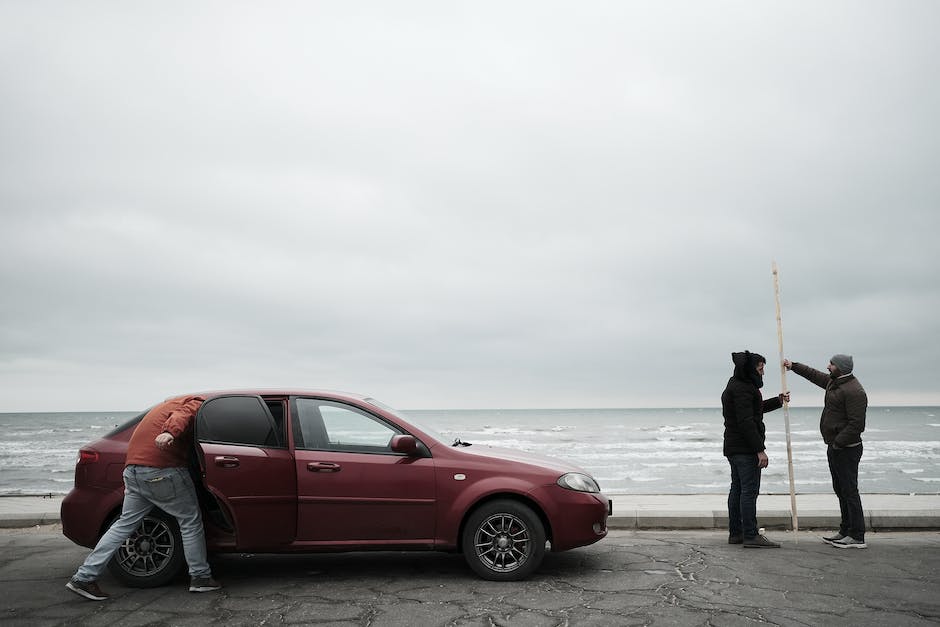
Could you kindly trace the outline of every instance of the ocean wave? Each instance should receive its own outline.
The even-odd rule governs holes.
[[[16,437],[29,438],[38,436],[54,434],[58,430],[51,428],[47,428],[43,429],[26,431],[14,430],[10,433],[6,434],[7,437],[12,436]]]
[[[528,430],[517,427],[484,425],[479,432],[486,433],[518,433],[522,432],[534,434],[535,430]],[[467,433],[473,433],[474,431],[468,429]]]
[[[667,433],[687,431],[693,429],[692,425],[660,425],[653,427],[655,426],[641,428],[640,430],[646,432],[656,432]]]
[[[685,431],[680,433],[669,435],[669,434],[656,437],[655,439],[661,441],[665,440],[686,441],[706,441],[710,442],[714,441],[712,435],[699,431]]]
[[[539,410],[452,412],[422,412],[415,414],[424,423],[449,436],[480,445],[506,447],[563,458],[590,471],[605,487],[640,493],[693,493],[727,487],[728,463],[721,453],[723,425],[719,409],[680,412],[665,410],[578,410],[552,413]],[[34,492],[66,491],[74,475],[77,451],[106,430],[134,415],[88,414],[3,414],[4,439],[0,444],[0,494],[19,489]],[[935,407],[926,415],[922,409],[895,409],[888,420],[877,408],[871,411],[860,475],[863,482],[891,492],[908,493],[936,487],[940,473],[940,434],[923,427],[940,427]],[[831,485],[825,449],[817,429],[819,409],[790,408],[790,450],[796,483],[803,491],[829,492]],[[767,417],[767,451],[772,463],[764,475],[767,485],[788,485],[788,458],[783,420],[773,414]]]

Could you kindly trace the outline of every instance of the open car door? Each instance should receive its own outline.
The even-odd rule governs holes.
[[[226,511],[234,524],[236,547],[241,550],[267,550],[292,543],[296,537],[297,519],[296,475],[292,455],[288,447],[283,420],[278,424],[264,399],[253,395],[229,395],[211,398],[203,403],[196,418],[196,439],[200,453],[205,486]]]

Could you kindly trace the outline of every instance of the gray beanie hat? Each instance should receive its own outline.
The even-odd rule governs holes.
[[[842,375],[851,373],[853,369],[853,360],[852,356],[843,354],[836,354],[831,358],[830,362],[838,368]]]

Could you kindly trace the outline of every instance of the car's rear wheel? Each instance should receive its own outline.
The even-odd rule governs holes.
[[[544,556],[546,537],[543,523],[531,508],[521,503],[510,500],[497,500],[483,505],[471,514],[464,529],[462,543],[464,556],[471,569],[482,578],[497,581],[514,581],[526,578],[538,568]]]
[[[154,509],[142,521],[137,529],[117,550],[108,565],[110,572],[119,580],[128,586],[144,588],[163,586],[168,583],[180,573],[185,563],[182,547],[182,541],[177,522],[173,517],[158,509]]]

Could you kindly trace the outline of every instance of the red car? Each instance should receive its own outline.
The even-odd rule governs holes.
[[[522,452],[460,442],[445,443],[440,436],[370,398],[343,392],[245,391],[202,393],[205,400],[196,418],[192,470],[201,502],[209,552],[289,553],[405,549],[462,552],[473,572],[489,580],[520,580],[539,567],[548,543],[554,552],[595,543],[607,535],[606,521],[612,507],[590,475],[567,462]],[[60,506],[64,535],[81,546],[92,547],[120,513],[123,496],[122,474],[128,439],[145,412],[79,451],[74,487]],[[148,587],[166,584],[185,567],[176,520],[155,508],[109,563],[112,574],[129,586]]]

